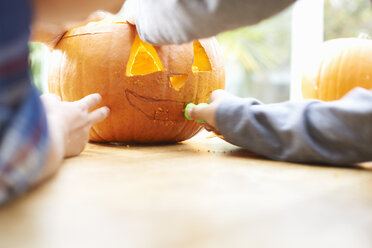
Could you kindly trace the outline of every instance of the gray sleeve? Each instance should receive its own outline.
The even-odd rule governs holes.
[[[301,102],[289,102],[265,105],[253,99],[245,99],[235,98],[231,100],[224,100],[217,110],[216,119],[218,130],[232,143],[272,159],[295,162],[326,163],[338,165],[349,165],[359,162],[372,161],[372,92],[358,87],[340,100],[331,102],[323,102],[314,100]]]
[[[135,18],[136,24],[140,37],[145,41],[154,44],[184,43],[196,39],[209,37],[217,34],[221,32],[256,23],[277,13],[285,8],[296,0],[135,0],[137,5]]]

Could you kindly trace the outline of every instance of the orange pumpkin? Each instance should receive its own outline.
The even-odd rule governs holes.
[[[316,57],[305,71],[302,78],[302,90],[303,98],[307,99],[311,98],[329,101],[340,99],[348,92],[357,86],[369,89],[372,89],[372,41],[362,37],[360,38],[346,38],[330,40],[324,43]]]
[[[198,103],[206,102],[212,91],[224,88],[224,75],[223,60],[216,40],[212,38],[181,45],[169,45],[156,47],[141,41],[136,32],[135,27],[123,22],[113,22],[102,21],[88,23],[87,25],[76,27],[68,31],[56,46],[51,54],[48,72],[49,91],[60,96],[65,101],[75,101],[89,94],[97,92],[101,94],[103,98],[102,105],[108,106],[111,110],[110,116],[105,120],[93,126],[90,135],[90,141],[107,142],[132,142],[145,143],[182,141],[192,137],[201,129],[201,125],[194,121],[189,121],[185,119],[183,110],[188,102]]]

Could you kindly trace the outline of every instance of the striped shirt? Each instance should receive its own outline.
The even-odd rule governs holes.
[[[32,86],[30,82],[28,62],[28,41],[30,33],[31,10],[29,0],[14,0],[10,1],[0,1],[0,205],[8,201],[15,196],[22,194],[34,184],[39,177],[44,167],[48,142],[47,127],[45,113],[37,90]]]

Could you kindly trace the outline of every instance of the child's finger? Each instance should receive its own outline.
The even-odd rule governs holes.
[[[87,110],[88,111],[93,108],[100,102],[101,102],[102,98],[99,93],[95,93],[87,96],[76,102],[79,104],[80,104],[83,110]]]
[[[92,125],[103,120],[110,114],[110,110],[109,108],[105,106],[106,107],[102,107],[93,111],[89,114],[90,121]]]
[[[207,115],[208,109],[210,107],[206,106],[198,106],[188,109],[188,115],[194,120],[205,120]]]

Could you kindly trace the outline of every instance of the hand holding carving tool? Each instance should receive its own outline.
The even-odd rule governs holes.
[[[201,103],[197,105],[196,105],[193,103],[189,103],[185,108],[185,115],[186,119],[190,120],[194,120],[188,115],[188,109],[193,108],[199,106],[208,106],[208,103]],[[202,123],[206,123],[205,120],[196,120],[197,122]]]

